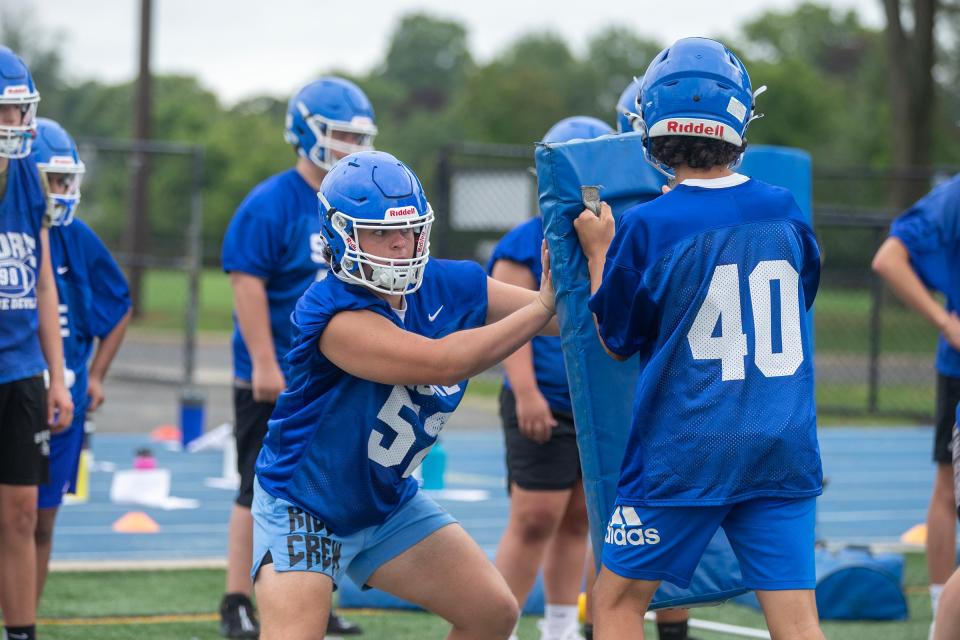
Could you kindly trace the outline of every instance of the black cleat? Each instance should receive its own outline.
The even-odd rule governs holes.
[[[219,607],[220,619],[220,634],[226,638],[235,639],[257,639],[259,635],[259,624],[254,606],[249,597],[242,593],[230,593],[224,595]]]
[[[361,635],[363,632],[360,626],[335,614],[331,611],[329,616],[328,625],[326,633],[329,636],[338,636]]]

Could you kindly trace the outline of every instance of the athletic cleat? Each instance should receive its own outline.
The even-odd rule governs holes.
[[[241,593],[232,593],[224,595],[219,607],[220,619],[220,635],[232,639],[256,639],[259,635],[259,624],[254,606],[249,597]]]
[[[360,626],[335,614],[331,611],[328,622],[327,633],[328,636],[340,636],[361,635],[363,632]]]

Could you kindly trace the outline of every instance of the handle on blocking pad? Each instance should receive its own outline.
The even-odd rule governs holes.
[[[600,216],[600,203],[599,186],[581,186],[581,193],[584,206],[591,211],[598,217]]]

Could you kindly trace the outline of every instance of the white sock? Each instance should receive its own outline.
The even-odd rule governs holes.
[[[929,589],[933,614],[934,618],[936,617],[937,610],[940,597],[944,588],[944,584],[930,584]]]
[[[545,630],[548,636],[560,636],[572,627],[575,627],[578,621],[579,610],[577,605],[569,605],[549,604],[545,604]]]

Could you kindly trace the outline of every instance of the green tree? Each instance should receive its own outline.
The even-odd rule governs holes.
[[[610,27],[589,38],[583,76],[589,84],[582,91],[590,92],[593,97],[593,102],[589,108],[591,113],[615,125],[615,109],[618,98],[629,83],[636,77],[641,77],[654,56],[662,50],[663,46],[656,42],[639,36],[628,29],[621,27]]]
[[[451,94],[456,91],[473,65],[468,47],[466,30],[460,23],[441,19],[422,13],[415,13],[402,18],[392,34],[388,51],[379,76],[389,82],[403,88],[406,94],[403,106],[404,114],[421,109],[437,111],[446,105]]]

